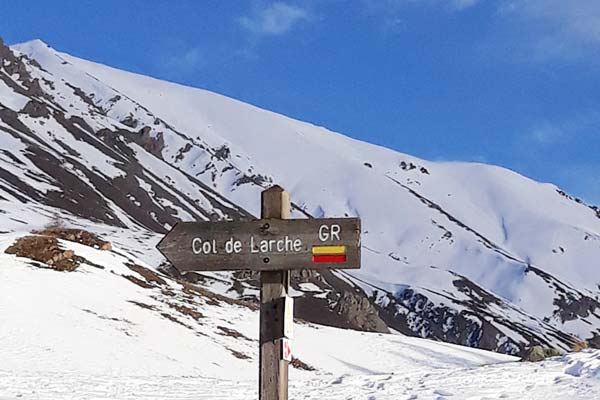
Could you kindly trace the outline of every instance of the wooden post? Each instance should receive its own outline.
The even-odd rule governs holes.
[[[279,299],[286,296],[289,288],[290,271],[262,271],[260,275],[261,284],[260,313],[260,335],[259,376],[259,400],[288,400],[288,361],[283,360],[282,353],[282,341],[279,332],[279,327],[283,326],[283,310],[278,309],[284,304]],[[274,186],[262,192],[261,207],[261,218],[269,218],[290,219],[291,207],[289,193],[279,186]]]

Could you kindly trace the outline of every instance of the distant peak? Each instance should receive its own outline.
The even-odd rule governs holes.
[[[47,50],[51,48],[48,44],[43,41],[39,39],[35,39],[33,40],[16,44],[9,46],[14,50],[24,53],[30,54],[36,51],[40,51]]]
[[[14,45],[16,46],[29,46],[46,47],[50,47],[49,45],[40,39],[35,39],[28,41],[17,44]]]

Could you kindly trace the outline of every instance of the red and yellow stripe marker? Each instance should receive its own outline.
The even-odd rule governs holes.
[[[313,246],[312,249],[313,258],[313,263],[342,263],[347,261],[346,252],[346,246]]]

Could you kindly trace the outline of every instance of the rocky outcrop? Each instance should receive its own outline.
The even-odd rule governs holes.
[[[551,348],[545,348],[541,346],[534,346],[527,350],[521,361],[535,362],[539,362],[545,360],[546,358],[559,356],[565,353]]]
[[[59,271],[75,271],[83,259],[76,256],[72,250],[62,250],[56,238],[41,236],[26,236],[18,240],[5,250],[5,253],[27,258],[45,264],[41,265],[36,264],[36,266],[43,267]]]

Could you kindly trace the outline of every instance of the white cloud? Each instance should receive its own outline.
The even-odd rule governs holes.
[[[596,0],[513,0],[503,9],[509,12],[517,13],[532,20],[548,24],[548,28],[559,34],[570,36],[575,39],[585,42],[596,43],[600,43],[600,1]]]
[[[452,0],[454,7],[460,10],[462,10],[473,6],[479,2],[479,0]]]
[[[500,9],[500,15],[509,18],[513,24],[522,34],[522,40],[530,47],[524,50],[529,53],[529,58],[542,61],[555,58],[578,59],[592,51],[597,54],[598,49],[600,49],[600,0],[509,0]]]
[[[308,21],[310,17],[307,11],[299,7],[281,2],[275,2],[266,7],[254,12],[252,16],[245,16],[238,19],[238,23],[247,30],[255,34],[269,36],[281,35],[287,33],[297,24],[304,21]]]
[[[586,137],[594,135],[600,135],[600,112],[589,112],[579,114],[572,118],[562,121],[557,122],[545,121],[539,122],[533,126],[529,134],[529,138],[535,142],[541,144],[556,144],[577,139],[582,140]]]
[[[455,10],[463,10],[471,7],[479,3],[481,0],[362,0],[362,4],[369,14],[379,14],[399,11],[402,7],[407,6],[423,5],[449,8]]]
[[[208,65],[208,59],[205,51],[202,47],[196,46],[185,48],[182,46],[178,50],[168,54],[163,54],[158,58],[156,60],[156,65],[162,75],[171,80],[181,80],[200,69]]]

